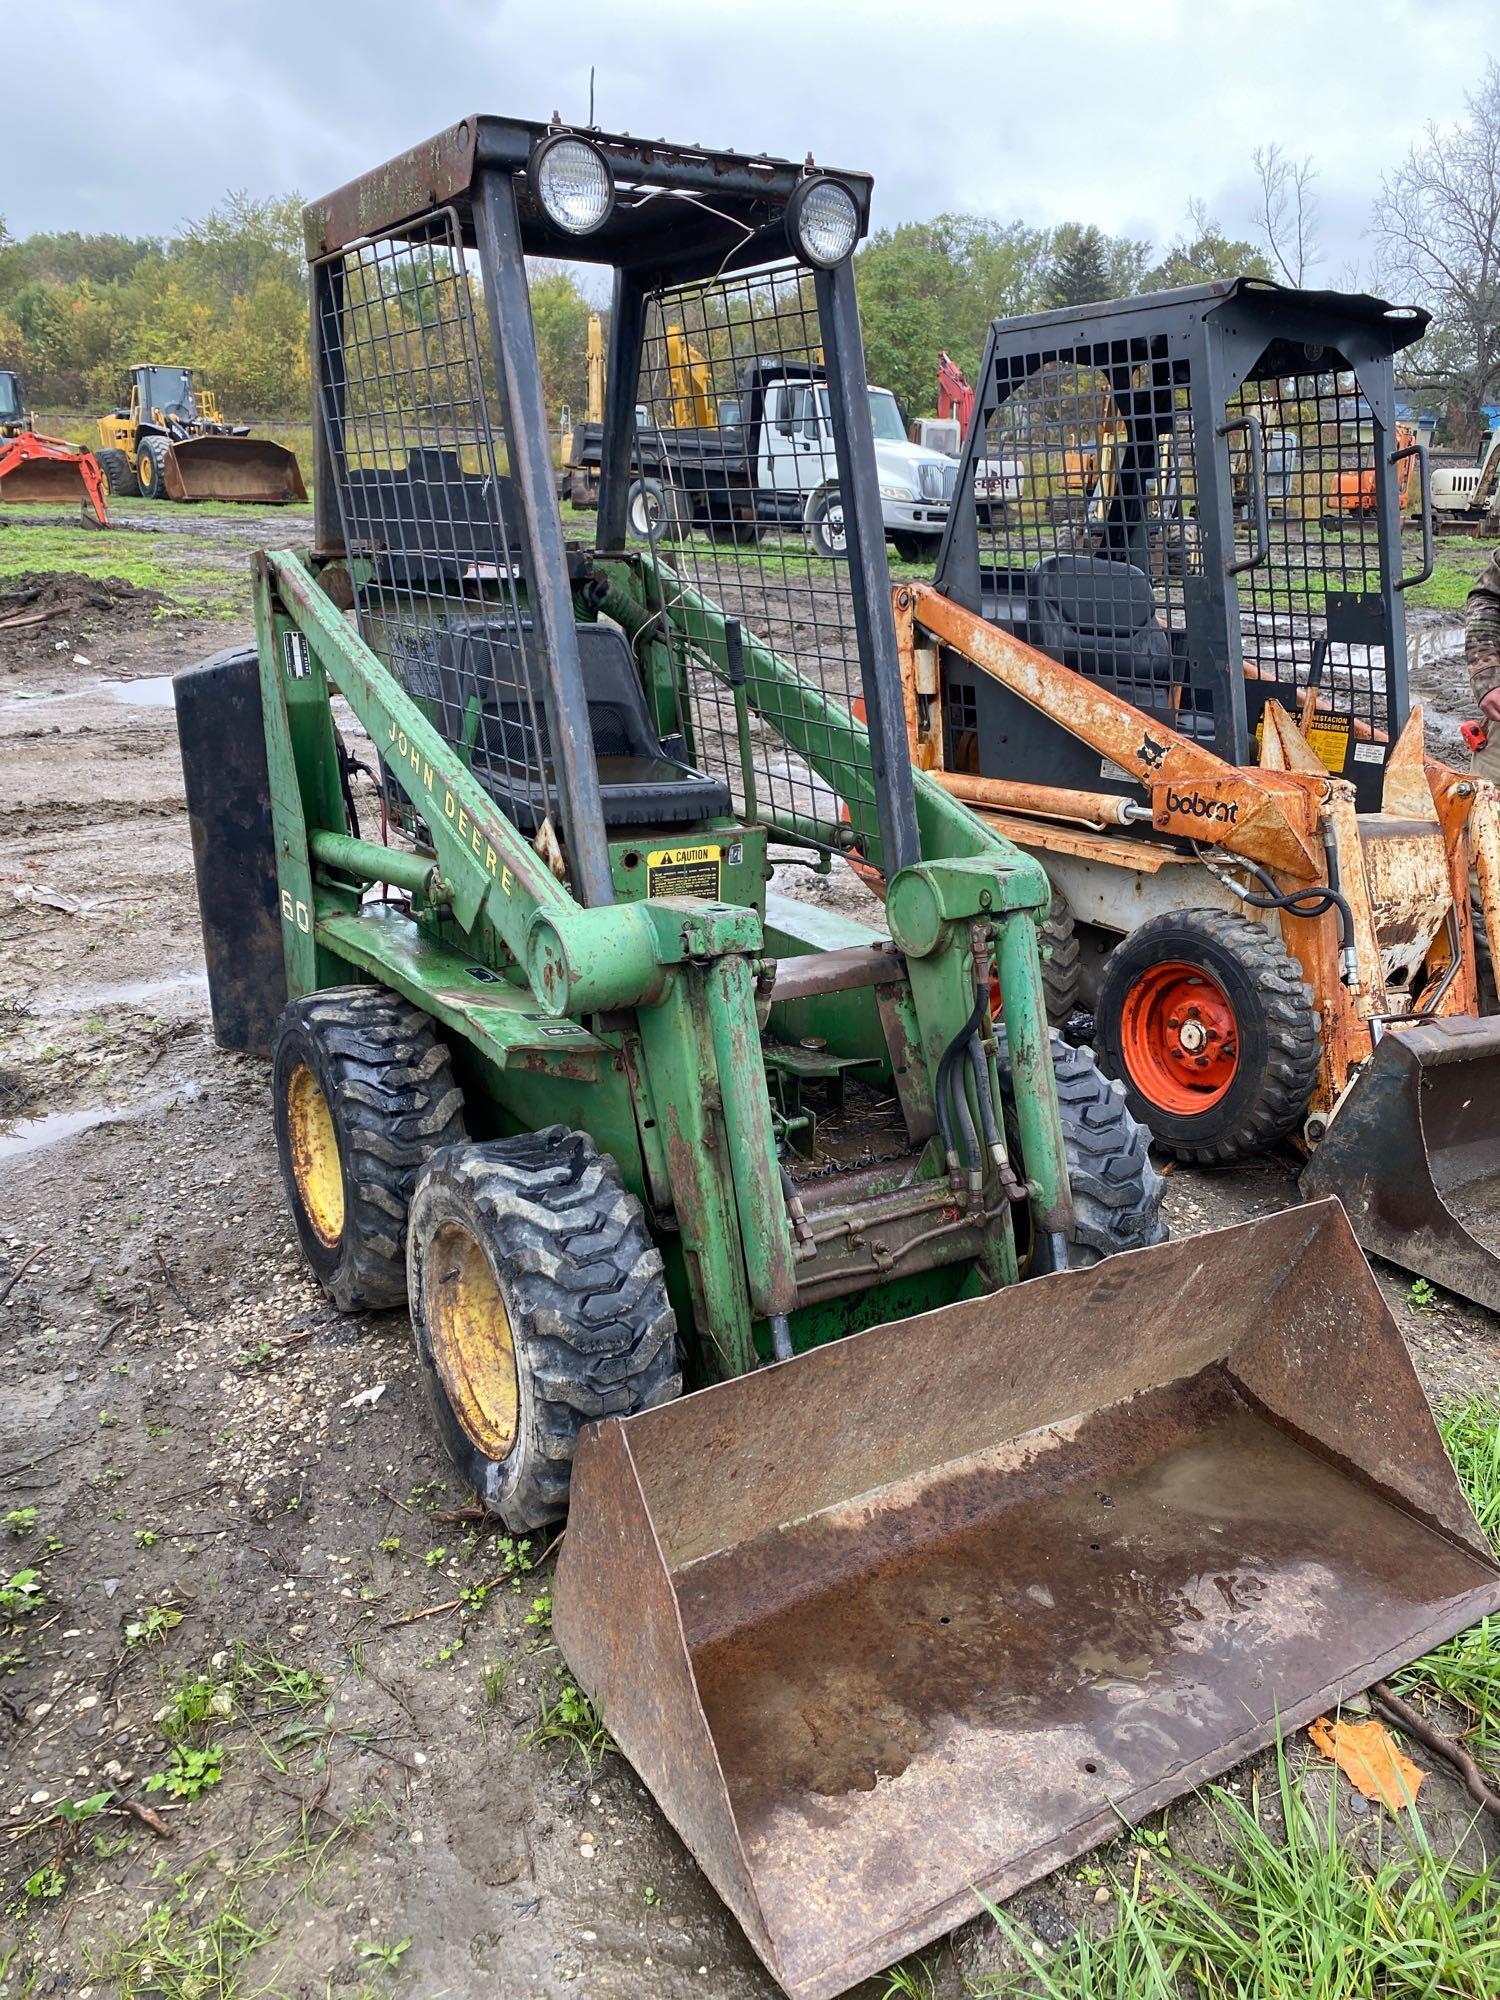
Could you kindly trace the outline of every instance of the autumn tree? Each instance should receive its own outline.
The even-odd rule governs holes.
[[[1384,178],[1372,218],[1381,249],[1386,284],[1433,312],[1433,325],[1412,370],[1459,407],[1472,440],[1481,427],[1480,407],[1500,394],[1500,65],[1489,59],[1480,88],[1465,98],[1465,116],[1444,127],[1430,123],[1398,167]]]

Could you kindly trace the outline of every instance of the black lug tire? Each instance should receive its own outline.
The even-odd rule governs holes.
[[[461,1143],[465,1136],[462,1094],[453,1078],[448,1051],[424,1011],[384,988],[362,985],[325,990],[289,1003],[278,1024],[273,1057],[275,1128],[284,1187],[306,1261],[341,1311],[401,1306],[407,1295],[406,1239],[410,1202],[419,1171],[434,1149]],[[288,1113],[288,1085],[302,1064],[311,1071],[331,1115],[342,1173],[345,1224],[335,1244],[325,1244],[304,1206],[293,1165]]]
[[[675,1324],[657,1251],[640,1204],[621,1182],[618,1166],[587,1135],[560,1125],[506,1140],[446,1148],[427,1161],[413,1197],[408,1262],[410,1306],[417,1351],[447,1449],[488,1510],[515,1533],[533,1529],[566,1514],[574,1450],[584,1423],[653,1407],[682,1393]],[[429,1295],[438,1273],[431,1255],[446,1224],[456,1224],[482,1247],[504,1304],[514,1350],[519,1403],[512,1445],[498,1459],[467,1430],[434,1353]]]
[[[678,490],[651,476],[643,476],[635,481],[629,489],[626,506],[628,539],[649,544],[653,539],[663,544],[673,544],[685,539],[691,531],[691,521]],[[659,525],[654,536],[648,530],[648,520],[653,509],[659,517]]]
[[[1081,972],[1081,950],[1071,909],[1062,891],[1053,885],[1050,909],[1041,926],[1041,969],[1047,1018],[1052,1027],[1063,1027],[1077,1006]]]
[[[1165,1241],[1169,1231],[1160,1213],[1166,1182],[1149,1161],[1149,1130],[1131,1114],[1123,1085],[1102,1074],[1091,1051],[1071,1045],[1054,1031],[1051,1035],[1051,1052],[1075,1218],[1068,1238],[1070,1267],[1085,1268],[1118,1253]],[[1015,1143],[1014,1096],[1004,1031],[997,1023],[998,1063],[1008,1136]]]
[[[128,453],[118,449],[101,449],[94,454],[103,475],[109,496],[118,498],[135,497],[139,492],[139,486]]]
[[[847,560],[847,528],[843,525],[842,500],[836,491],[824,495],[815,505],[809,524],[814,552],[823,559],[838,561]],[[841,533],[845,536],[844,547],[837,546],[829,522],[829,515],[836,511],[840,515]]]
[[[1302,1127],[1322,1055],[1321,1025],[1313,991],[1279,937],[1252,920],[1233,912],[1204,908],[1169,912],[1149,920],[1124,938],[1105,961],[1095,1013],[1095,1048],[1103,1072],[1123,1080],[1132,1113],[1149,1126],[1156,1140],[1187,1162],[1221,1166],[1261,1153]],[[1122,1014],[1128,990],[1153,965],[1178,960],[1200,966],[1222,987],[1235,1012],[1239,1054],[1238,1070],[1225,1096],[1202,1112],[1180,1114],[1152,1103],[1133,1082],[1122,1044]]]
[[[895,549],[898,559],[911,564],[923,564],[935,557],[939,538],[901,532],[891,534],[890,539]]]
[[[144,440],[137,461],[137,475],[139,490],[143,497],[157,499],[165,497],[165,465],[171,449],[170,442],[165,438],[152,436]],[[144,472],[139,469],[143,463],[150,469]]]

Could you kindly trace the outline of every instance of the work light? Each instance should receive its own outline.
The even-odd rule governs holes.
[[[568,132],[545,139],[532,156],[530,176],[543,210],[557,227],[573,235],[585,235],[597,229],[606,221],[614,206],[615,192],[612,174],[602,151],[590,141]]]
[[[859,219],[857,203],[846,185],[826,175],[812,175],[801,181],[788,202],[786,224],[792,247],[806,262],[822,268],[832,268],[850,255],[858,239]]]

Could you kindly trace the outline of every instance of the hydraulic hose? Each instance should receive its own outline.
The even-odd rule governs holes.
[[[970,1015],[943,1053],[938,1066],[935,1094],[938,1119],[950,1175],[955,1175],[959,1166],[955,1132],[962,1137],[971,1191],[977,1191],[982,1184],[983,1169],[978,1140],[962,1083],[954,1084],[955,1071],[966,1054],[970,1041],[976,1037],[989,1001],[988,990],[976,982],[975,1003]],[[948,1106],[950,1091],[952,1095],[952,1109]]]
[[[1278,910],[1312,921],[1335,909],[1339,919],[1341,976],[1345,984],[1353,984],[1357,976],[1352,909],[1340,889],[1336,845],[1332,829],[1325,827],[1323,839],[1330,880],[1327,886],[1280,891],[1271,876],[1261,865],[1243,855],[1236,855],[1233,862],[1260,883],[1266,893],[1257,896],[1212,865],[1199,843],[1193,843],[1199,859],[1216,879],[1250,908]]]

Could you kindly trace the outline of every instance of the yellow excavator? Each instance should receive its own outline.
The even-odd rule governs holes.
[[[576,462],[581,433],[569,423],[561,437],[561,461],[564,481],[562,497],[579,507],[594,507],[598,497],[598,468],[581,465]],[[589,315],[587,339],[587,400],[585,421],[588,426],[602,427],[604,414],[605,372],[605,352],[602,314],[595,312]]]
[[[213,392],[198,386],[189,367],[139,363],[131,368],[129,400],[99,419],[99,460],[112,494],[179,501],[213,500],[251,504],[286,504],[307,501],[306,489],[295,455],[285,446],[249,436],[249,426],[232,424],[221,417]]]

